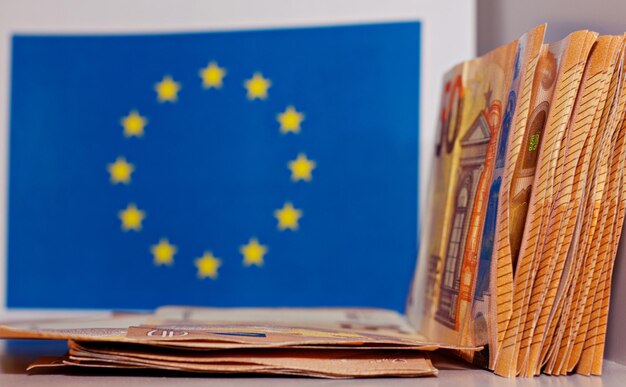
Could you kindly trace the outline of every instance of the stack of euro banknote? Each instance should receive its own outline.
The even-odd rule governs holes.
[[[8,338],[51,339],[68,340],[69,351],[64,357],[42,357],[30,366],[31,369],[70,367],[76,368],[154,370],[216,374],[264,374],[305,376],[333,378],[388,376],[428,376],[438,374],[426,353],[442,345],[430,344],[410,327],[398,312],[374,309],[261,309],[245,308],[231,309],[176,307],[163,307],[150,314],[116,314],[104,317],[18,322],[0,327],[0,336]]]
[[[505,376],[547,374],[560,375],[575,371],[582,374],[601,374],[609,304],[611,278],[626,207],[626,119],[625,36],[602,36],[590,31],[578,31],[557,42],[544,44],[544,26],[539,26],[514,41],[473,60],[458,65],[446,74],[443,85],[439,132],[429,204],[415,284],[408,313],[424,335],[439,342],[454,342],[460,345],[484,345],[479,352],[460,351],[465,358]]]
[[[421,226],[420,251],[405,314],[379,309],[233,309],[166,307],[149,314],[119,314],[104,318],[70,319],[13,323],[0,326],[0,338],[68,339],[69,352],[61,358],[41,358],[32,368],[67,367],[154,369],[190,372],[284,374],[323,377],[421,376],[438,374],[427,354],[439,349],[507,377],[570,373],[601,374],[609,305],[611,279],[626,208],[626,40],[624,36],[602,36],[590,31],[576,31],[557,43],[544,43],[545,26],[539,26],[511,43],[452,68],[444,78],[436,148],[430,150],[435,160]]]

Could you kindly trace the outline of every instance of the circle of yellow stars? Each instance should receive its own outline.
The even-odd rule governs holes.
[[[246,244],[241,245],[239,249],[244,267],[262,267],[265,262],[265,256],[269,251],[268,246],[264,245],[255,237],[251,237]],[[286,201],[282,207],[275,210],[273,214],[277,222],[277,230],[282,231],[289,230],[294,232],[298,230],[303,211],[295,207],[292,202]],[[280,134],[300,134],[305,115],[292,105],[287,105],[284,110],[276,115]],[[135,165],[127,160],[124,156],[120,155],[106,166],[112,185],[129,185],[132,181]],[[313,171],[316,167],[316,162],[308,158],[306,154],[301,152],[294,159],[287,162],[287,167],[291,173],[290,178],[293,182],[311,182],[313,178]],[[267,99],[273,82],[257,70],[243,84],[247,99],[251,101]],[[149,120],[136,109],[132,109],[120,121],[125,139],[142,138]],[[175,257],[178,252],[178,247],[170,242],[168,238],[163,237],[149,248],[155,266],[171,266],[175,264]],[[212,251],[207,250],[194,260],[198,279],[208,278],[214,280],[218,278],[219,270],[223,263],[221,258],[215,256]],[[154,84],[157,102],[161,104],[178,102],[179,94],[184,87],[167,73],[162,79]],[[118,212],[121,230],[140,232],[147,213],[132,202]],[[224,79],[229,73],[214,60],[198,71],[203,88],[219,90],[224,86]]]

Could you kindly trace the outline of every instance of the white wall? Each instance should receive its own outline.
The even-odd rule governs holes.
[[[621,0],[477,0],[477,53],[481,55],[494,48],[517,38],[524,32],[537,25],[547,22],[548,26],[546,37],[546,41],[555,41],[561,39],[571,32],[580,29],[587,29],[596,31],[602,34],[615,34],[620,35],[626,31],[626,1]]]

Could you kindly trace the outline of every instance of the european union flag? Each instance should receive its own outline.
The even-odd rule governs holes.
[[[232,306],[369,306],[403,309],[417,250],[418,112],[420,25],[416,22],[372,25],[138,36],[14,36],[12,51],[8,257],[8,307],[117,308],[150,308],[165,304]]]

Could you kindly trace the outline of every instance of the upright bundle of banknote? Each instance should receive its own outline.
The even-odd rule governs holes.
[[[626,123],[624,112],[626,93],[624,36],[602,36],[590,31],[576,31],[557,43],[543,44],[544,26],[539,26],[518,39],[479,58],[460,64],[448,72],[444,81],[439,132],[429,214],[423,226],[425,231],[415,287],[409,303],[408,317],[433,341],[485,347],[481,352],[460,351],[461,356],[505,376],[532,376],[543,372],[558,375],[574,371],[583,374],[600,374],[605,340],[611,277],[626,206],[626,183],[624,173]]]
[[[404,376],[436,375],[437,371],[426,353],[442,348],[505,377],[576,373],[601,374],[613,268],[626,210],[626,52],[624,36],[602,36],[590,31],[576,31],[559,42],[544,44],[544,26],[539,26],[512,42],[481,57],[457,65],[446,74],[443,85],[438,141],[433,153],[435,160],[425,217],[422,221],[421,249],[405,315],[379,309],[227,309],[168,307],[149,314],[135,314],[93,319],[30,322],[0,326],[0,338],[69,339],[69,353],[62,358],[43,358],[31,367],[79,367],[157,369],[194,372],[286,374],[327,377]]]

